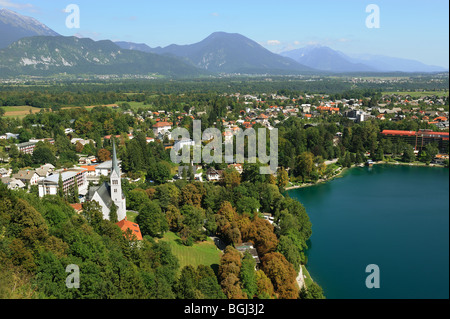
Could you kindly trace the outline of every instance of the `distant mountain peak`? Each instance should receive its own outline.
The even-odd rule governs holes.
[[[163,48],[160,47],[153,49],[155,53],[176,56],[191,63],[197,67],[213,72],[226,73],[251,73],[296,74],[304,72],[311,72],[313,70],[290,59],[271,52],[260,45],[256,42],[238,33],[230,33],[219,31],[211,34],[200,42],[188,45],[179,45],[173,44]]]
[[[12,43],[20,39],[25,37],[36,36],[59,36],[59,34],[54,31],[34,18],[22,15],[14,11],[7,9],[0,9],[0,49],[6,47]]]

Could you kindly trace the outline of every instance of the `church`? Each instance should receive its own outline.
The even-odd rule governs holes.
[[[112,205],[116,205],[117,209],[117,221],[123,221],[126,217],[126,200],[122,192],[121,183],[121,170],[118,164],[115,143],[113,143],[112,165],[111,169],[110,182],[106,182],[99,186],[93,187],[90,188],[87,195],[87,201],[97,201],[100,205],[102,209],[103,218],[109,220],[110,218],[110,213]]]

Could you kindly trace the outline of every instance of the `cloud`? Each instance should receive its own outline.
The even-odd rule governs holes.
[[[38,11],[37,10],[37,8],[33,5],[29,3],[24,4],[22,3],[14,3],[9,0],[0,0],[0,7],[13,8],[11,9],[22,10],[26,10],[34,12]]]
[[[215,12],[214,12],[210,14],[211,16],[218,17],[219,15],[219,13]]]
[[[273,46],[279,45],[282,43],[278,40],[268,40],[266,43],[266,45]]]

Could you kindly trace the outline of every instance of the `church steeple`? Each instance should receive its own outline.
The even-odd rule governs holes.
[[[118,164],[116,151],[115,142],[113,139],[113,148],[112,165],[112,172],[115,171],[120,177],[120,170]]]
[[[112,201],[118,208],[117,213],[119,222],[120,221],[126,218],[126,202],[122,192],[121,183],[121,172],[120,168],[118,164],[116,149],[115,143],[113,139],[112,168],[110,178],[110,194]]]

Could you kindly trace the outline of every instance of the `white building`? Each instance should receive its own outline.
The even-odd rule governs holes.
[[[39,197],[43,197],[47,195],[58,195],[59,183],[60,174],[62,179],[63,185],[63,190],[66,195],[76,184],[78,188],[78,194],[85,194],[87,191],[88,184],[86,176],[86,169],[72,169],[67,171],[57,172],[42,180],[38,184],[39,193]]]
[[[21,181],[26,184],[27,183],[30,185],[36,185],[39,179],[39,175],[33,170],[29,170],[25,171],[26,170],[22,170],[12,176],[13,178]]]
[[[195,141],[191,140],[192,139],[187,139],[183,138],[183,139],[176,141],[174,145],[173,149],[178,152],[186,146],[191,147],[191,146],[195,146]]]
[[[112,205],[116,205],[117,209],[117,213],[118,221],[124,220],[126,217],[126,200],[122,192],[121,183],[121,172],[117,158],[115,144],[113,144],[113,155],[110,178],[110,183],[106,182],[99,186],[90,188],[87,197],[87,201],[94,201],[98,202],[102,209],[103,218],[109,220],[111,216],[109,216],[111,209]]]
[[[164,135],[169,132],[172,128],[172,123],[166,122],[158,122],[157,124],[153,125],[153,128],[154,136],[158,136],[159,134]]]

